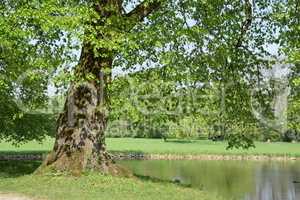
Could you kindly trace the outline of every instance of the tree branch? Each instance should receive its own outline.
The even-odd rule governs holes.
[[[252,3],[251,5],[250,0],[245,0],[245,14],[246,18],[241,27],[240,35],[236,44],[235,43],[235,48],[238,48],[242,46],[242,43],[245,35],[248,30],[249,30],[252,23],[253,14],[252,11]]]
[[[160,8],[162,4],[162,0],[145,0],[145,1],[137,6],[130,12],[126,14],[125,15],[125,16],[133,19],[138,22],[141,21],[143,21],[145,17],[146,17],[156,10]]]

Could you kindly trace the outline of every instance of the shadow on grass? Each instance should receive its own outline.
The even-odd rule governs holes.
[[[12,178],[20,176],[27,175],[32,173],[40,166],[41,162],[42,161],[27,161],[19,160],[17,161],[14,160],[10,161],[0,161],[0,179],[3,178]]]
[[[40,165],[44,156],[47,155],[48,151],[0,151],[0,179],[3,178],[13,178],[25,175],[32,174]]]
[[[184,143],[182,144],[187,143],[196,143],[196,141],[190,140],[186,140],[172,139],[166,139],[168,140],[164,140],[164,142],[169,143]]]
[[[40,166],[42,161],[37,161],[19,160],[17,161],[14,160],[10,161],[0,161],[0,181],[1,179],[10,178],[14,178],[26,175],[30,175],[31,174]],[[172,180],[166,180],[154,177],[135,174],[133,175],[138,179],[142,181],[147,181],[157,183],[161,183],[174,184],[179,186],[188,188],[192,187],[191,184],[187,184],[183,183],[180,179],[176,178]]]
[[[134,174],[134,176],[143,181],[148,181],[158,183],[168,183],[175,184],[179,186],[189,188],[193,186],[190,184],[186,184],[182,182],[181,181],[180,179],[168,180],[160,179],[155,177],[147,176],[140,175],[136,174]]]
[[[1,151],[0,149],[0,156],[9,155],[44,155],[49,153],[49,151]]]

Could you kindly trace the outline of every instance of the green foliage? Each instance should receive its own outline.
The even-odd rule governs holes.
[[[273,57],[268,51],[268,45],[278,45],[280,55],[288,55],[295,64],[293,71],[298,73],[299,27],[299,15],[296,9],[298,5],[296,0],[286,1],[256,0],[254,6],[248,1],[233,0],[203,1],[188,0],[180,1],[120,1],[122,5],[108,4],[101,13],[96,11],[101,2],[91,1],[60,1],[55,0],[35,1],[23,1],[5,0],[0,2],[0,87],[1,95],[0,104],[8,105],[2,115],[5,120],[4,131],[0,132],[0,138],[19,141],[40,138],[50,130],[50,120],[45,120],[38,129],[34,129],[37,116],[27,115],[17,102],[21,101],[26,109],[43,109],[49,100],[48,85],[53,82],[60,89],[68,86],[71,81],[81,82],[82,77],[77,77],[74,70],[82,44],[89,44],[95,59],[113,58],[113,68],[105,67],[105,73],[110,74],[116,69],[125,71],[125,73],[135,72],[127,79],[118,74],[109,86],[109,98],[111,106],[110,120],[118,120],[134,133],[129,133],[110,131],[115,135],[143,137],[161,137],[165,135],[180,137],[184,136],[195,137],[199,132],[199,125],[205,134],[214,134],[216,126],[220,134],[245,147],[250,144],[251,134],[251,126],[258,123],[251,109],[251,90],[263,80],[262,71],[273,64],[268,58]],[[150,15],[142,16],[145,12],[130,14],[133,8],[139,5],[149,8],[154,3],[160,6]],[[27,128],[20,132],[21,122],[14,120],[23,117]],[[257,99],[265,99],[265,94],[257,92]],[[86,73],[83,77],[90,80],[96,77]],[[293,100],[294,107],[298,107],[298,100]],[[292,108],[295,116],[299,108]],[[206,95],[208,99],[202,99]],[[170,131],[175,127],[176,131]],[[190,134],[186,130],[191,129]]]
[[[76,31],[74,25],[78,25],[80,15],[76,17],[71,14],[75,12],[79,14],[83,7],[78,7],[65,1],[20,1],[6,0],[0,2],[0,73],[0,88],[1,94],[0,98],[1,112],[0,116],[1,124],[0,139],[10,140],[16,142],[24,142],[35,139],[41,140],[48,134],[53,135],[55,123],[55,116],[41,113],[39,114],[27,112],[45,107],[48,100],[47,90],[48,84],[53,72],[64,64],[66,65],[74,61],[69,51],[75,47],[71,44],[69,31]]]
[[[243,133],[241,134],[235,134],[230,136],[228,141],[228,145],[227,149],[234,148],[241,148],[239,147],[247,149],[251,147],[255,147],[253,140],[253,139],[247,136]]]
[[[108,132],[108,136],[115,137],[124,137],[177,138],[214,138],[218,137],[225,139],[238,131],[242,132],[249,138],[259,138],[253,137],[263,133],[258,128],[254,129],[253,125],[258,127],[258,123],[251,112],[250,93],[245,84],[240,86],[240,93],[235,92],[234,88],[237,85],[230,85],[226,88],[222,88],[223,85],[215,83],[195,85],[190,85],[186,84],[181,86],[177,83],[185,80],[180,78],[177,82],[165,80],[164,73],[168,68],[166,67],[157,69],[151,69],[141,72],[132,73],[127,76],[117,77],[111,85],[110,92],[111,96],[111,115]]]
[[[208,133],[202,132],[203,127],[204,129],[204,125],[201,120],[202,119],[196,119],[192,117],[185,117],[181,119],[176,123],[170,121],[168,125],[169,127],[166,137],[169,138],[189,139],[193,139],[201,137],[200,136],[204,137],[208,135],[206,134]]]
[[[300,120],[299,116],[300,110],[300,92],[299,94],[300,88],[300,79],[298,78],[294,78],[293,80],[292,78],[291,90],[291,94],[289,100],[288,114],[288,130],[285,132],[284,137],[283,139],[288,142],[295,141],[300,141]]]
[[[0,96],[0,111],[1,109],[0,116],[0,140],[5,140],[10,141],[16,143],[20,143],[35,139],[40,140],[44,139],[46,135],[53,135],[55,127],[55,116],[47,114],[35,114],[25,113],[21,110],[19,108],[11,95],[3,92]]]

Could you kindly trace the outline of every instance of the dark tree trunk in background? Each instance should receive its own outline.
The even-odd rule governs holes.
[[[90,43],[85,42],[82,48],[81,56],[75,73],[78,80],[84,80],[81,82],[76,82],[72,83],[68,91],[64,109],[58,120],[57,130],[55,144],[53,149],[37,172],[42,172],[46,169],[70,172],[74,174],[79,174],[86,170],[94,170],[117,175],[127,173],[119,167],[114,164],[106,149],[105,140],[105,132],[109,108],[108,105],[107,85],[111,77],[110,73],[115,53],[108,49],[96,49],[98,57],[94,55],[95,49]],[[139,5],[129,13],[123,13],[121,0],[105,0],[94,5],[95,10],[101,17],[99,22],[91,22],[92,26],[97,27],[104,26],[107,18],[113,16],[130,20],[131,27],[136,23],[142,20],[154,10],[158,8],[160,4],[154,0],[152,3],[143,3]],[[102,33],[95,36],[101,39],[112,39]],[[94,79],[89,79],[85,76],[89,75],[94,75]],[[131,31],[127,24],[126,29],[120,31]],[[115,23],[113,28],[120,28]],[[90,33],[86,30],[87,37]]]

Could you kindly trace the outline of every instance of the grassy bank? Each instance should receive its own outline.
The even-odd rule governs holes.
[[[61,200],[110,199],[115,200],[130,199],[177,199],[197,199],[216,200],[215,195],[209,194],[204,191],[185,187],[167,182],[154,181],[148,180],[121,178],[108,176],[104,176],[99,174],[89,174],[79,177],[70,177],[61,175],[37,176],[30,175],[40,165],[40,161],[0,161],[0,192],[10,192],[23,194],[41,199],[54,200]],[[236,149],[226,151],[226,142],[215,142],[202,140],[196,141],[165,141],[157,139],[107,138],[107,145],[109,150],[115,152],[132,152],[144,154],[163,154],[186,155],[202,155],[206,154],[223,155],[258,155],[281,156],[291,156],[300,157],[300,147],[299,143],[292,144],[288,143],[256,143],[256,148],[246,150]],[[53,143],[53,139],[47,139],[41,144],[34,142],[30,142],[19,147],[18,148],[8,143],[0,143],[0,154],[8,154],[45,153],[51,150]]]
[[[39,199],[56,200],[97,200],[101,199],[120,200],[147,200],[158,199],[167,200],[171,199],[186,200],[192,199],[207,200],[217,200],[216,196],[207,193],[199,190],[190,188],[167,182],[163,182],[128,178],[122,178],[102,175],[94,173],[86,174],[80,177],[73,177],[60,175],[38,176],[29,175],[39,166],[40,162],[34,161],[0,161],[0,192],[9,192],[22,194]]]
[[[240,149],[226,150],[227,142],[214,142],[206,140],[188,141],[171,141],[165,142],[160,139],[143,139],[121,138],[107,138],[107,144],[109,151],[133,152],[149,154],[170,154],[189,155],[187,154],[196,155],[204,154],[225,155],[257,155],[280,156],[289,156],[300,157],[300,143],[285,143],[279,142],[273,143],[269,143],[255,142],[256,148],[252,148],[247,150]],[[38,152],[46,152],[51,150],[54,141],[51,139],[47,139],[41,144],[34,142],[30,142],[26,144],[22,145],[18,148],[8,143],[0,143],[0,153],[15,153]]]

